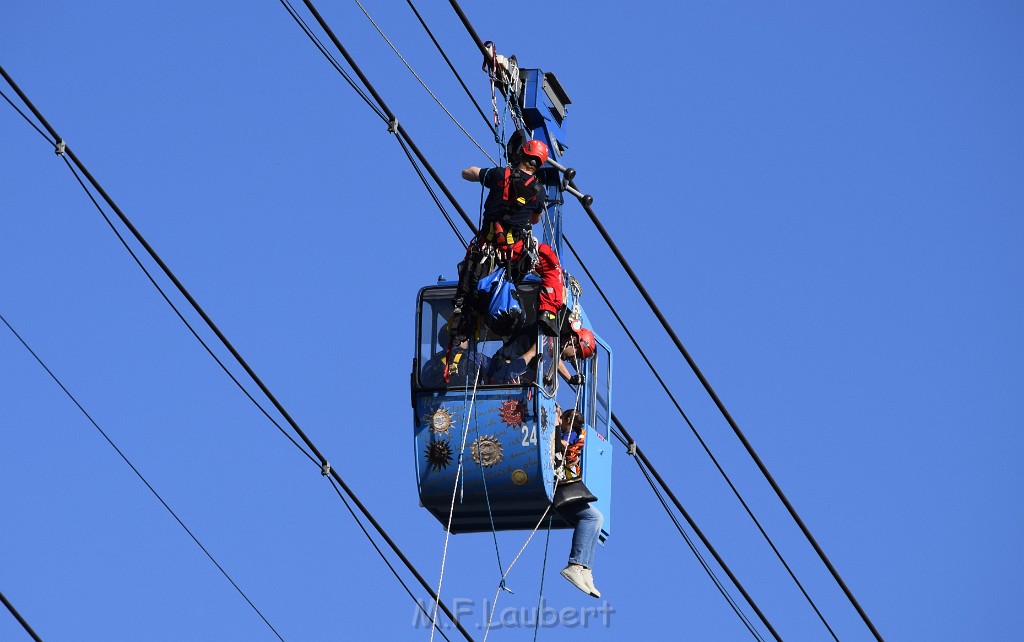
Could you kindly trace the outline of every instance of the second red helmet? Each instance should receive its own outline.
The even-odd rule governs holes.
[[[542,165],[547,162],[549,155],[548,147],[542,142],[538,140],[529,140],[522,145],[521,152],[522,156],[529,156],[539,160],[539,165]]]
[[[575,331],[579,346],[579,356],[584,359],[590,358],[596,352],[596,341],[592,331],[584,327],[582,327]]]

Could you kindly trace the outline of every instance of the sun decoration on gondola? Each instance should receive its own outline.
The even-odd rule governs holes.
[[[526,404],[521,400],[515,399],[511,399],[501,403],[499,411],[500,417],[502,421],[511,427],[516,427],[520,426],[524,423],[523,418],[526,413]]]
[[[442,406],[432,413],[429,413],[424,416],[424,419],[434,433],[441,434],[446,434],[451,427],[453,422],[453,415],[451,411]]]
[[[471,454],[474,461],[484,467],[488,467],[493,466],[503,460],[503,448],[500,442],[493,436],[481,436],[471,444]]]
[[[426,452],[427,459],[434,471],[439,471],[444,469],[451,464],[453,455],[451,446],[447,439],[443,439],[439,441],[431,441],[428,446]]]

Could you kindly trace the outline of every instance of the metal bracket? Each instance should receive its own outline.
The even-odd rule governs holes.
[[[323,462],[321,469],[321,476],[329,476],[331,473],[331,465],[327,462]]]
[[[56,142],[55,148],[55,154],[60,156],[64,154],[66,150],[66,145],[65,140],[61,139]]]
[[[397,133],[399,125],[397,117],[395,117],[389,121],[388,126],[388,133]]]
[[[569,274],[568,280],[569,282],[569,287],[575,298],[579,298],[582,293],[582,289],[577,279]]]
[[[637,445],[635,442],[631,442],[627,445],[627,449],[626,451],[628,455],[633,456],[637,455]]]

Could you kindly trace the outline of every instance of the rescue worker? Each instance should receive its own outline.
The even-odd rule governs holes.
[[[558,372],[572,385],[582,385],[585,381],[585,376],[580,372],[571,375],[565,362],[570,360],[579,372],[579,359],[588,359],[595,353],[597,344],[592,331],[577,322],[571,325],[568,335],[563,335],[565,342],[558,365]]]
[[[536,172],[548,159],[548,148],[542,141],[526,140],[510,158],[510,165],[504,168],[483,168],[472,166],[462,170],[462,179],[480,183],[489,189],[484,205],[482,228],[470,243],[465,258],[458,266],[459,282],[453,302],[454,313],[452,326],[457,337],[468,335],[471,322],[468,305],[480,279],[491,271],[495,264],[506,265],[514,283],[534,269],[541,279],[537,318],[543,333],[555,337],[559,330],[557,315],[563,305],[563,277],[558,257],[548,244],[538,244],[532,233],[532,225],[539,222],[544,208],[545,192]]]

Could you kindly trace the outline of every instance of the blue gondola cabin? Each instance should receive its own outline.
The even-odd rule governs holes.
[[[462,346],[449,350],[447,322],[451,316],[455,283],[441,283],[421,289],[417,304],[416,352],[411,375],[415,467],[420,503],[454,534],[495,530],[533,530],[551,501],[555,486],[557,425],[556,400],[563,409],[577,408],[584,416],[587,438],[580,461],[583,482],[598,499],[593,503],[605,517],[600,537],[603,542],[610,534],[612,445],[609,439],[612,353],[599,336],[594,355],[575,364],[586,381],[577,388],[557,375],[556,340],[536,332],[516,337],[521,348],[536,347],[537,357],[529,367],[513,367],[505,358],[517,342],[506,342],[508,337],[491,337],[483,327]],[[518,288],[529,327],[533,328],[538,284],[528,281]],[[553,528],[572,528],[554,510]],[[460,458],[463,470],[456,487]]]

